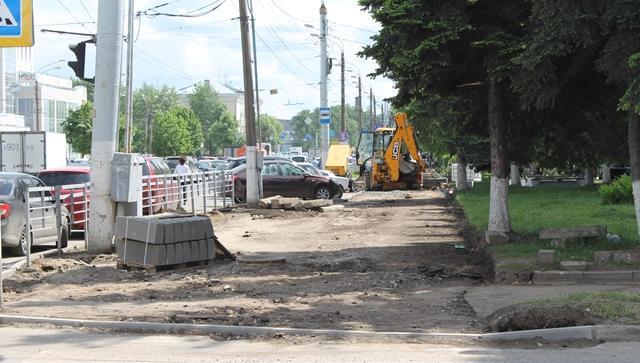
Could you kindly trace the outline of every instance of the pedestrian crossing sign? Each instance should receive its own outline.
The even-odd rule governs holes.
[[[34,42],[33,29],[33,0],[0,0],[0,47],[27,47],[32,46]]]

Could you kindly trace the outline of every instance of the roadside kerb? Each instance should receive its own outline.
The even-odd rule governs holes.
[[[12,262],[4,262],[3,267],[6,265],[13,264],[10,268],[0,271],[2,278],[4,279],[12,277],[16,272],[18,270],[22,268],[27,262],[26,257],[24,257],[18,261]],[[58,250],[56,249],[49,250],[40,252],[32,254],[32,259],[38,259],[43,258],[50,255],[57,254]]]
[[[104,321],[39,317],[0,315],[0,324],[46,324],[66,327],[104,329],[133,333],[142,332],[146,333],[211,334],[231,334],[237,336],[271,336],[279,334],[286,335],[338,337],[406,338],[415,339],[483,341],[505,341],[540,338],[548,341],[585,340],[594,340],[598,338],[597,326],[583,326],[496,333],[469,334],[465,333],[432,333],[410,332],[384,332],[353,330],[291,328],[239,326],[201,324],[121,321]]]
[[[539,283],[556,282],[574,282],[578,283],[591,282],[633,283],[640,282],[640,271],[566,271],[557,271],[534,271],[532,280]]]

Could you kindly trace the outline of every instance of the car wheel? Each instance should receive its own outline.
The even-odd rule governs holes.
[[[342,186],[338,186],[338,190],[336,194],[334,195],[334,199],[341,199],[343,195],[344,191],[343,187]]]
[[[234,197],[235,203],[239,203],[239,204],[247,202],[246,201],[246,196],[237,196],[237,195]]]
[[[27,249],[26,230],[26,226],[23,226],[21,231],[20,238],[18,246],[14,247],[13,250],[14,254],[20,256],[26,256],[28,248]]]
[[[331,194],[329,188],[326,186],[320,186],[316,189],[315,194],[315,198],[318,199],[331,199]]]

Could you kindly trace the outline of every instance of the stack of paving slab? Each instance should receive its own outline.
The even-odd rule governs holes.
[[[333,205],[333,201],[325,199],[309,200],[305,200],[295,197],[281,197],[280,195],[262,199],[259,202],[260,207],[264,209],[274,209],[297,210],[321,210],[321,208],[331,206]]]
[[[119,264],[144,267],[159,266],[164,266],[211,260],[215,259],[216,249],[215,238],[212,223],[208,218],[200,216],[164,215],[160,216],[130,217],[117,217],[115,230],[117,258]]]

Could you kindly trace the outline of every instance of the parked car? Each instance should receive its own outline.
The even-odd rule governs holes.
[[[45,187],[44,183],[36,177],[27,174],[17,173],[0,173],[0,222],[2,226],[2,247],[11,247],[17,255],[27,255],[27,230],[26,211],[27,205],[26,201],[28,196],[27,189],[31,187]],[[32,213],[31,226],[32,230],[31,237],[33,245],[57,241],[56,210],[55,202],[46,200],[31,203]],[[65,207],[61,206],[62,219],[63,223],[60,243],[62,247],[66,247],[68,243],[69,229],[69,214]],[[50,197],[49,193],[44,193],[44,197]]]
[[[165,157],[164,159],[166,163],[169,167],[172,173],[175,169],[179,162],[180,156],[168,156],[170,157]],[[189,167],[192,173],[198,172],[199,170],[197,162],[197,160],[192,157],[188,156],[185,158],[187,159],[186,163]]]
[[[143,190],[143,214],[149,214],[153,209],[153,214],[163,212],[165,204],[169,210],[177,208],[180,199],[179,192],[180,185],[178,180],[174,178],[163,178],[162,175],[168,175],[173,174],[173,170],[168,166],[164,159],[159,157],[145,156],[142,166],[142,170],[143,176],[151,176],[151,178],[143,182],[142,188]],[[154,208],[152,209],[149,206],[149,199]],[[149,190],[151,187],[151,199],[149,196]]]
[[[246,164],[246,157],[239,157],[235,158],[228,159],[228,163],[227,168],[229,170],[237,168],[239,166]],[[291,163],[293,162],[289,159],[284,157],[276,156],[264,156],[263,159],[264,162],[269,161],[277,160]]]
[[[76,230],[85,230],[85,222],[88,218],[85,207],[85,195],[86,197],[86,206],[88,209],[90,196],[88,190],[85,194],[85,189],[81,187],[73,187],[75,188],[63,187],[60,192],[60,198],[69,212],[71,217],[71,229]],[[67,167],[63,168],[48,169],[43,171],[38,174],[38,178],[47,186],[66,186],[84,184],[90,181],[90,167]]]
[[[340,186],[327,177],[312,175],[289,161],[285,160],[265,160],[262,171],[263,196],[268,197],[278,195],[289,197],[297,197],[307,199],[333,199],[340,191]],[[241,166],[234,169],[234,179],[235,197],[237,202],[244,202],[246,199],[246,166]]]
[[[305,163],[308,161],[308,157],[304,155],[293,155],[295,156],[291,156],[291,160],[295,162],[301,163]]]
[[[340,186],[340,191],[336,197],[337,198],[341,198],[344,191],[352,191],[352,184],[350,179],[345,177],[337,176],[330,171],[326,170],[320,170],[315,167],[312,163],[299,163],[294,163],[304,170],[312,175],[321,176],[325,176],[329,177],[333,181]]]
[[[215,171],[226,170],[228,165],[227,161],[222,160],[218,160],[204,159],[199,161],[198,160],[197,165],[200,171]]]

